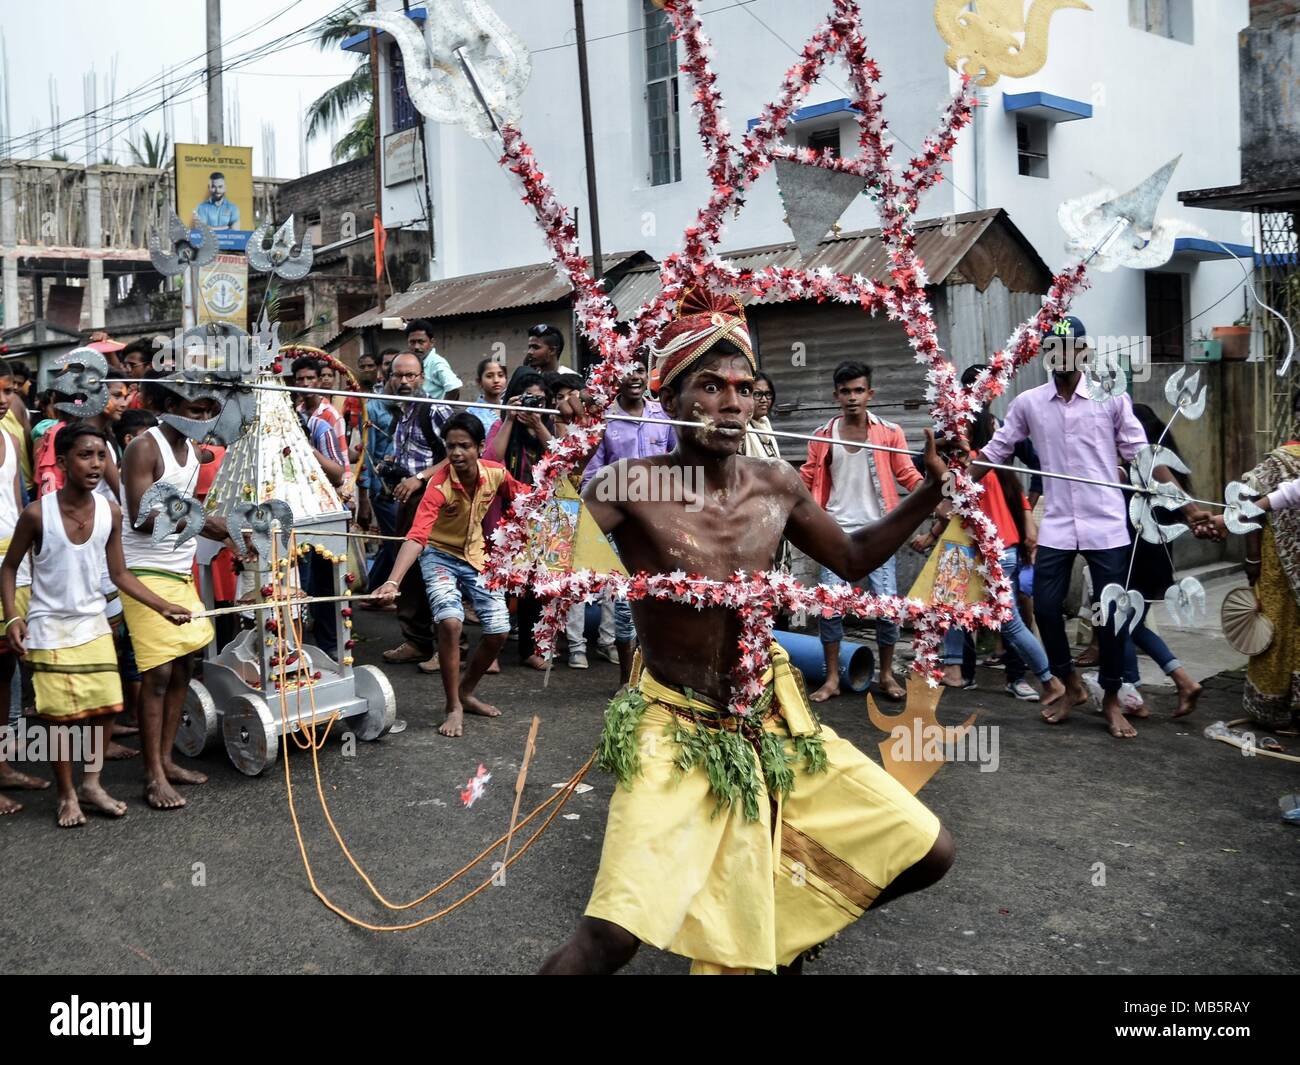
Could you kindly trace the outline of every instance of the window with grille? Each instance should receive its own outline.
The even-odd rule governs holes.
[[[668,15],[651,0],[643,0],[646,47],[646,97],[649,144],[650,182],[655,186],[681,180],[681,158],[679,124],[678,68],[675,43],[671,37],[671,23]]]
[[[1026,118],[1018,118],[1016,123],[1017,141],[1018,171],[1020,175],[1047,178],[1049,174],[1047,145],[1048,123],[1040,119]]]
[[[418,114],[408,94],[401,53],[397,45],[393,44],[389,46],[390,82],[390,107],[392,119],[391,133],[414,127],[418,120]]]

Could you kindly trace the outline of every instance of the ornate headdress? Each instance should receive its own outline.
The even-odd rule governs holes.
[[[722,340],[730,341],[745,355],[753,369],[757,369],[756,362],[742,306],[735,295],[720,297],[701,287],[692,287],[680,299],[675,317],[661,332],[657,342],[651,346],[652,370],[650,381],[650,389],[656,392],[670,383]]]

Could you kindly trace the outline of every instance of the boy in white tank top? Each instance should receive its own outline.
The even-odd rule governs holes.
[[[0,551],[7,550],[22,506],[21,475],[18,444],[8,431],[0,431]],[[48,788],[48,782],[14,770],[5,761],[0,761],[0,789],[40,790]],[[13,383],[8,364],[0,361],[0,419],[6,418],[14,395]],[[0,648],[0,694],[9,690],[17,660],[6,644]],[[18,813],[23,806],[0,794],[0,816]]]
[[[190,678],[192,656],[215,638],[211,623],[205,619],[179,629],[168,627],[156,614],[130,599],[123,599],[123,608],[143,683],[138,707],[146,800],[153,809],[174,809],[186,805],[173,784],[201,784],[207,781],[205,774],[176,765],[172,754]],[[177,547],[173,538],[152,544],[154,514],[139,512],[143,494],[158,481],[166,481],[187,497],[195,495],[200,462],[195,447],[173,426],[164,424],[140,434],[125,450],[122,462],[123,551],[127,568],[150,591],[195,613],[203,609],[193,577],[194,540]],[[198,421],[211,416],[210,402],[187,399],[157,379],[165,374],[149,370],[141,385],[144,407],[160,417],[169,414]],[[226,543],[238,560],[246,557],[245,546],[232,543],[224,519],[208,515],[201,535]]]
[[[86,824],[85,808],[113,817],[123,816],[127,806],[104,791],[99,775],[114,716],[122,710],[122,687],[100,579],[104,555],[115,584],[122,592],[179,626],[190,621],[190,611],[155,595],[127,570],[121,548],[121,512],[117,505],[96,491],[108,461],[108,442],[102,430],[76,423],[63,428],[56,442],[58,464],[64,476],[64,486],[27,507],[20,515],[0,572],[0,599],[3,603],[7,641],[14,652],[30,661],[38,716],[49,724],[81,724],[86,767],[81,787],[75,789],[69,747],[51,744],[59,796],[57,820],[61,828]],[[33,550],[31,599],[26,618],[16,616],[16,583],[19,564]]]

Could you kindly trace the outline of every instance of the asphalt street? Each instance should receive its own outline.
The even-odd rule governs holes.
[[[938,717],[949,724],[978,712],[977,724],[999,727],[996,772],[968,763],[945,764],[920,794],[956,837],[957,863],[939,886],[871,913],[836,939],[809,973],[1294,973],[1300,957],[1300,830],[1281,821],[1277,799],[1300,788],[1296,764],[1240,753],[1200,735],[1213,720],[1240,717],[1240,675],[1222,674],[1208,682],[1201,708],[1191,720],[1170,721],[1173,695],[1154,688],[1136,741],[1112,740],[1095,714],[1077,713],[1060,728],[1041,724],[1036,708],[1003,695],[1001,672],[981,668],[978,691],[944,693]],[[611,779],[599,772],[505,877],[447,917],[406,932],[372,932],[348,924],[313,897],[295,839],[281,763],[257,779],[239,775],[219,746],[199,760],[211,782],[185,791],[190,804],[181,812],[151,812],[140,798],[138,762],[111,763],[104,782],[131,805],[127,817],[65,832],[54,828],[54,793],[18,794],[28,808],[0,822],[0,871],[10,905],[0,908],[0,957],[10,973],[528,973],[568,935],[583,909],[598,860]],[[513,642],[503,653],[504,673],[486,680],[481,693],[506,711],[497,721],[470,717],[462,740],[439,736],[441,687],[412,666],[388,667],[407,732],[351,749],[333,739],[320,751],[321,792],[345,842],[380,892],[398,904],[424,895],[506,829],[531,715],[542,721],[522,807],[527,812],[584,763],[597,742],[603,706],[616,685],[616,667],[595,659],[586,673],[558,667],[544,688],[541,675],[515,665]],[[322,813],[309,753],[290,747],[294,794],[314,877],[334,904],[370,924],[400,924],[436,912],[488,877],[485,868],[418,906],[394,912],[378,904],[341,852]],[[884,735],[870,725],[861,696],[844,696],[822,708],[825,721],[874,756]],[[374,662],[398,640],[391,617],[358,614],[358,662]],[[628,971],[684,973],[687,961],[644,947]],[[481,764],[492,775],[481,799],[466,808],[459,796]]]

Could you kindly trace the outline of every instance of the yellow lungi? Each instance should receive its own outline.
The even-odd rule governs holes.
[[[134,650],[138,670],[142,673],[158,666],[203,649],[214,637],[214,630],[208,618],[177,626],[152,609],[123,593],[121,597],[124,616]],[[204,610],[191,575],[179,576],[156,570],[139,569],[131,571],[150,590],[162,598],[179,606],[196,612]]]
[[[112,634],[105,634],[81,645],[53,650],[31,649],[25,660],[31,672],[38,716],[63,722],[122,712],[123,697],[114,641]]]
[[[853,923],[897,876],[928,854],[941,828],[936,817],[876,763],[812,718],[801,680],[782,648],[772,645],[773,666],[763,680],[774,694],[762,730],[775,735],[792,761],[793,785],[786,793],[769,790],[758,754],[746,743],[762,789],[753,821],[738,802],[720,808],[701,763],[682,773],[676,765],[684,750],[671,733],[708,728],[691,720],[735,723],[713,704],[663,685],[643,671],[637,688],[646,704],[634,733],[640,771],[612,796],[599,870],[586,915],[615,923],[646,944],[694,959],[693,972],[726,969],[774,970]],[[825,749],[825,767],[813,771],[796,755],[794,737],[816,737]]]

